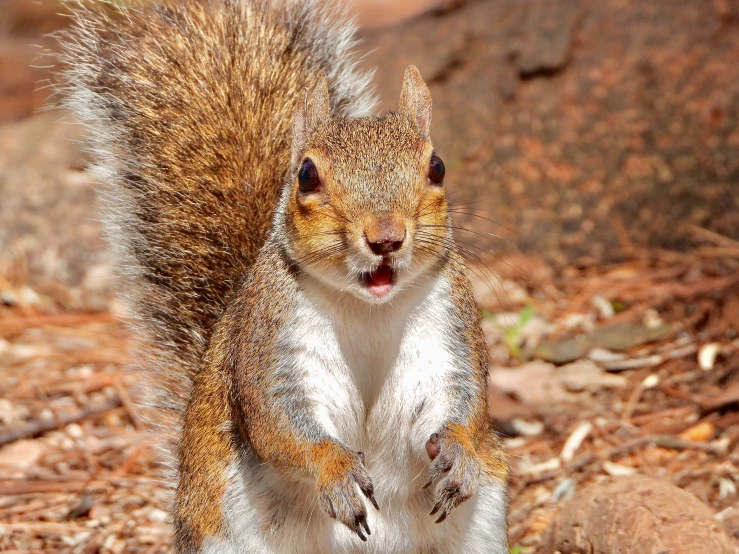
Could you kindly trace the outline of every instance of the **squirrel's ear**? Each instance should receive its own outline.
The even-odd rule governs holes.
[[[318,126],[329,117],[330,108],[328,82],[325,73],[321,71],[318,75],[316,85],[310,94],[306,91],[303,102],[299,106],[294,114],[292,151],[294,167],[299,161],[295,159],[300,156],[307,142]]]
[[[416,123],[419,130],[424,137],[428,137],[430,133],[430,127],[432,107],[431,95],[427,86],[422,78],[418,69],[414,66],[410,65],[405,72],[402,90],[400,100],[400,112],[408,116]]]

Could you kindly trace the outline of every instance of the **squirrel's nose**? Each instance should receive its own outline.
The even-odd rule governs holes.
[[[390,219],[377,220],[374,225],[369,225],[365,232],[365,239],[370,250],[377,255],[385,255],[399,250],[402,246],[406,237],[406,230],[404,225],[400,222]]]
[[[392,241],[372,242],[371,243],[368,238],[367,243],[372,252],[378,255],[385,255],[394,252],[398,250],[402,247],[403,240]]]

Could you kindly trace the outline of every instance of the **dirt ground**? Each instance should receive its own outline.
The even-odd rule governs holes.
[[[639,474],[661,478],[695,495],[739,546],[739,209],[739,8],[730,1],[696,2],[482,0],[475,2],[447,2],[430,13],[391,25],[370,14],[364,17],[364,63],[378,66],[377,81],[384,108],[395,107],[404,66],[415,62],[429,82],[434,99],[435,145],[447,164],[460,245],[466,252],[489,339],[491,413],[512,459],[510,534],[512,553],[546,552],[542,534],[563,504],[578,491],[609,476]],[[136,401],[137,375],[127,369],[132,338],[118,319],[125,316],[113,293],[112,261],[100,233],[98,197],[85,169],[79,130],[62,111],[38,112],[49,92],[38,84],[52,75],[39,50],[54,43],[42,35],[65,24],[52,2],[0,1],[0,550],[11,552],[168,553],[167,486],[159,477],[155,443]]]

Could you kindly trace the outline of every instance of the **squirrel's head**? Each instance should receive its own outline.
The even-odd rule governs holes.
[[[434,151],[430,140],[431,96],[416,67],[410,66],[405,73],[399,111],[381,117],[349,118],[330,115],[328,86],[324,76],[294,116],[293,165],[295,171],[284,199],[283,212],[288,252],[300,268],[323,283],[351,293],[369,302],[380,303],[391,299],[398,290],[415,282],[446,255],[452,240],[444,184],[444,164]]]

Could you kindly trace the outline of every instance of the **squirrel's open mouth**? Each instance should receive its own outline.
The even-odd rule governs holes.
[[[393,268],[387,265],[382,265],[371,272],[363,273],[360,278],[362,282],[367,288],[371,294],[378,298],[382,298],[391,292],[395,281],[395,272]]]

